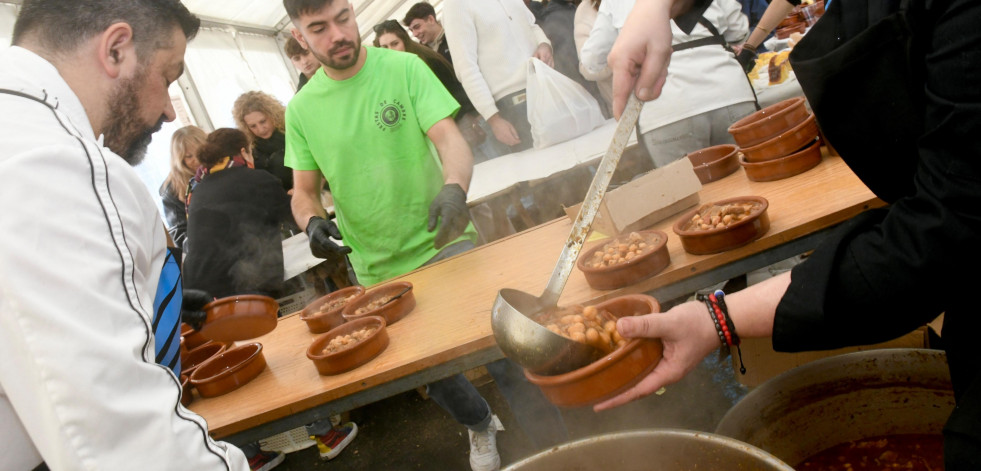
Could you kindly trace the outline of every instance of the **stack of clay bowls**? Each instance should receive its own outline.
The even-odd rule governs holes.
[[[772,181],[790,177],[804,172],[816,166],[821,160],[820,144],[816,120],[806,107],[804,97],[797,97],[782,101],[762,109],[738,121],[728,128],[729,133],[733,136],[740,149],[741,155],[739,160],[745,171],[748,178],[753,181]]]

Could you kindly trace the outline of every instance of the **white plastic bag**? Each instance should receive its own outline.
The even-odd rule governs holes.
[[[550,67],[539,59],[532,57],[528,62],[527,83],[527,111],[535,148],[540,149],[583,135],[603,124],[605,120],[597,102],[588,91],[579,84]]]

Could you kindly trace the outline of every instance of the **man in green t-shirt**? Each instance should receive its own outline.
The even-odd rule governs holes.
[[[470,224],[466,196],[474,163],[469,147],[452,119],[460,107],[427,66],[415,55],[383,49],[362,47],[354,10],[349,0],[283,0],[295,28],[292,35],[322,63],[324,72],[316,74],[288,105],[286,116],[286,165],[294,168],[293,214],[310,238],[313,255],[337,259],[348,253],[359,281],[369,286],[474,247],[476,232]],[[426,386],[430,397],[470,430],[470,463],[474,471],[495,470],[501,465],[494,434],[503,428],[478,391],[459,373]],[[506,358],[486,365],[527,435],[540,449],[560,443],[568,437],[561,415],[524,376],[520,367]],[[327,220],[318,195],[322,176],[329,182],[337,216],[337,227]],[[342,236],[346,246],[340,247],[329,239]]]

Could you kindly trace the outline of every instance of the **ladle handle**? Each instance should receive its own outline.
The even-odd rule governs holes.
[[[541,299],[543,306],[552,306],[556,305],[591,227],[592,222],[627,143],[637,123],[642,104],[635,96],[631,94],[619,121],[611,143],[600,162],[568,239],[565,244]]]

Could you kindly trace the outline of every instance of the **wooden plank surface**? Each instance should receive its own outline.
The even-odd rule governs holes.
[[[268,367],[259,377],[237,390],[218,398],[196,399],[189,408],[206,418],[212,435],[219,438],[422,371],[461,356],[495,346],[490,323],[491,308],[499,288],[513,288],[537,295],[543,290],[571,227],[570,220],[563,218],[480,247],[462,255],[410,273],[397,279],[413,282],[417,305],[412,313],[389,328],[390,346],[378,357],[358,369],[336,376],[320,376],[304,353],[314,337],[295,313],[282,318],[274,331],[253,341],[262,342]],[[763,238],[747,246],[720,254],[699,256],[686,254],[671,229],[676,215],[653,226],[668,233],[671,265],[657,276],[617,291],[592,290],[579,270],[574,270],[560,300],[561,305],[601,300],[621,294],[651,291],[842,222],[866,209],[883,205],[857,178],[839,158],[826,157],[819,166],[803,174],[776,182],[749,182],[741,168],[733,175],[704,186],[700,193],[702,203],[743,195],[760,195],[768,199],[771,228]]]

